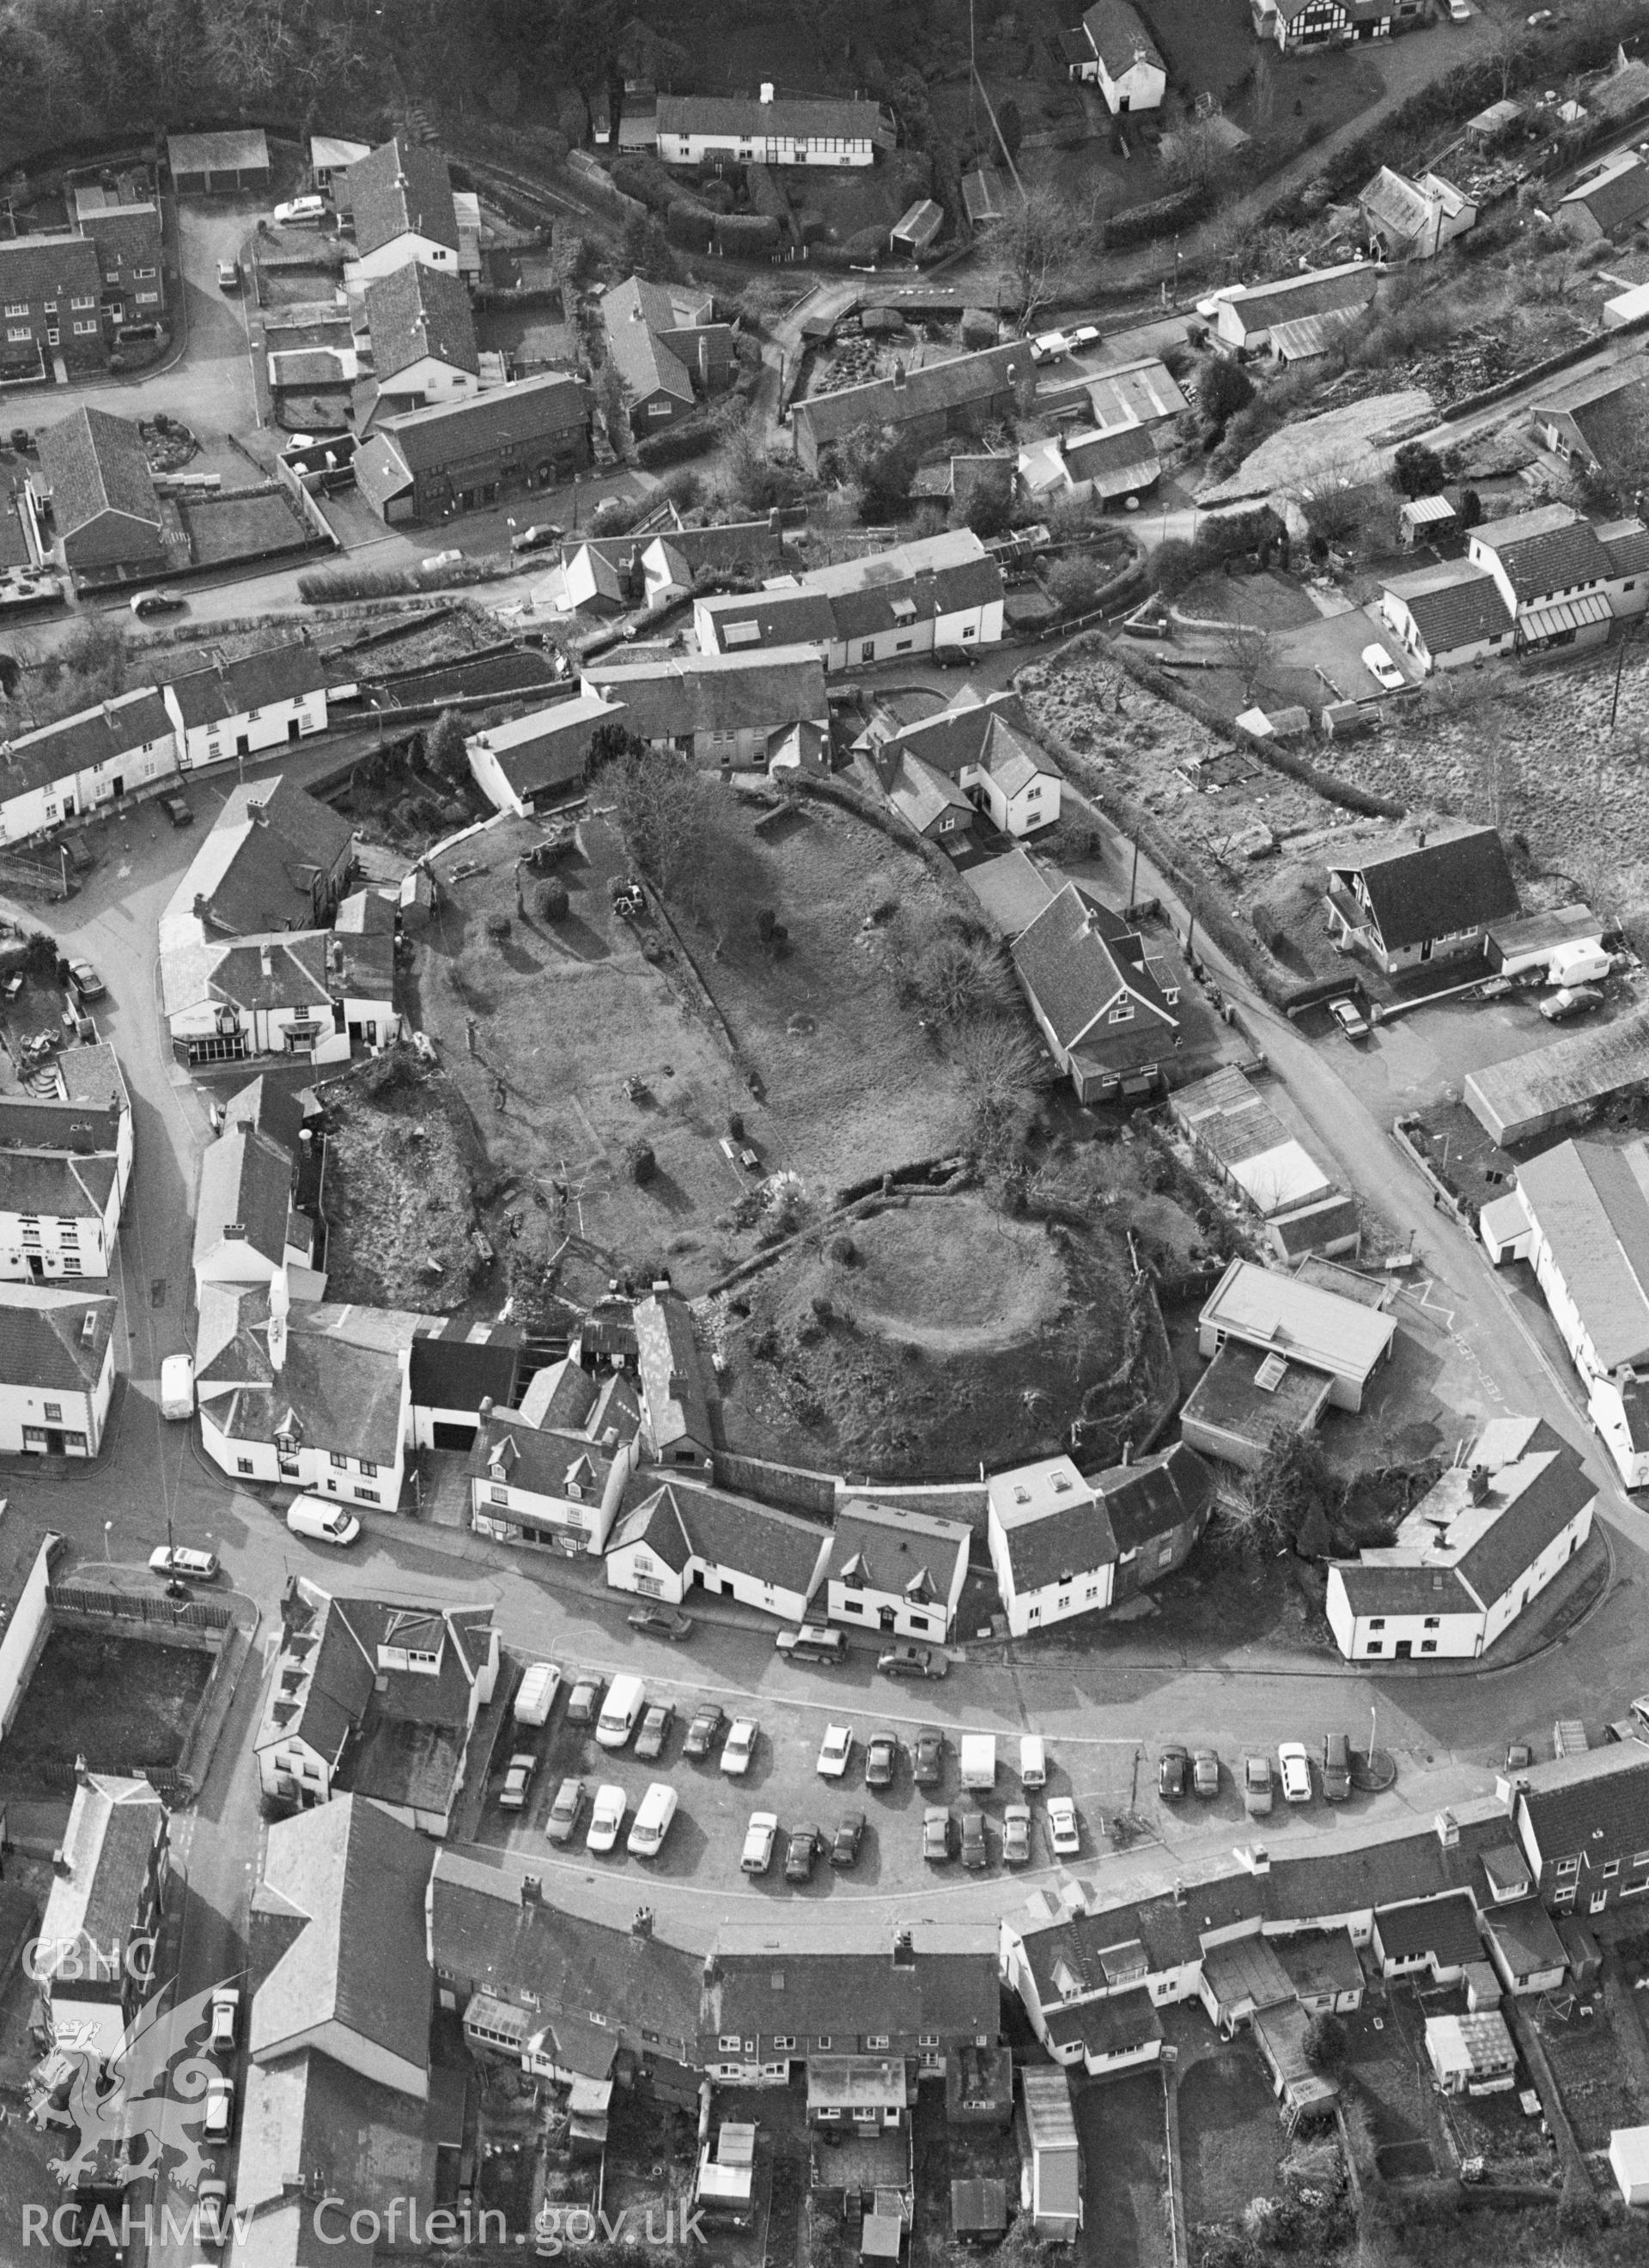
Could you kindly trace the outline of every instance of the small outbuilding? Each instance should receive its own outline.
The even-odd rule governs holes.
[[[912,204],[890,231],[890,248],[914,259],[931,246],[943,226],[943,208],[932,199],[922,199]]]
[[[1628,2205],[1649,2205],[1649,2124],[1613,2131],[1608,2150],[1609,2161],[1623,2198]]]
[[[1454,506],[1443,496],[1434,495],[1410,498],[1402,505],[1399,516],[1398,541],[1401,546],[1411,548],[1417,541],[1430,542],[1450,532],[1458,519]]]
[[[1516,2051],[1506,2021],[1498,2010],[1487,2010],[1471,2015],[1448,2014],[1426,2018],[1424,2036],[1427,2055],[1440,2090],[1447,2095],[1477,2095],[1510,2090],[1515,2083]]]
[[[222,194],[269,188],[271,180],[271,166],[266,135],[261,127],[168,136],[167,158],[174,191],[180,195],[192,193]]]

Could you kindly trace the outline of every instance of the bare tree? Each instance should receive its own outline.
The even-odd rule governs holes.
[[[1044,186],[1032,187],[1018,208],[992,226],[987,248],[998,302],[1012,306],[1027,330],[1038,314],[1055,305],[1072,278],[1085,228],[1077,209],[1060,192]]]
[[[979,1157],[992,1163],[1004,1160],[1012,1146],[1015,1125],[1030,1103],[1039,1064],[1039,1053],[1026,1029],[1002,1015],[989,1015],[959,1031],[951,1052],[961,1073],[968,1103],[969,1144]]]
[[[1491,57],[1499,75],[1501,99],[1506,99],[1528,56],[1530,46],[1522,16],[1514,12],[1502,18],[1483,14],[1481,19],[1487,33]]]
[[[1274,643],[1270,631],[1256,624],[1236,621],[1224,626],[1219,639],[1228,666],[1238,675],[1245,702],[1252,702],[1262,679],[1273,659]]]

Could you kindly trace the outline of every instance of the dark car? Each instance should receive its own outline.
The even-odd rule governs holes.
[[[181,794],[168,794],[159,799],[162,808],[172,825],[179,829],[193,825],[195,816],[192,807]]]
[[[1587,985],[1564,986],[1538,1004],[1538,1012],[1550,1022],[1567,1021],[1593,1013],[1603,1005],[1604,994],[1595,987]]]
[[[129,601],[131,613],[141,618],[183,609],[188,602],[182,596],[173,592],[152,589],[133,595]]]
[[[937,1786],[943,1781],[946,1743],[942,1733],[931,1729],[925,1729],[917,1734],[913,1751],[913,1767],[916,1785],[919,1787]]]
[[[788,1839],[784,1871],[785,1880],[793,1882],[806,1882],[811,1879],[821,1838],[820,1831],[815,1825],[805,1824],[792,1830]]]
[[[717,1703],[702,1703],[696,1711],[685,1737],[682,1753],[685,1758],[702,1761],[709,1756],[725,1721],[724,1712]]]
[[[980,1870],[989,1867],[990,1851],[984,1815],[975,1811],[964,1814],[961,1833],[961,1858],[964,1867],[973,1870]]]
[[[1193,1784],[1195,1794],[1200,1799],[1210,1799],[1218,1796],[1219,1790],[1219,1762],[1217,1751],[1204,1747],[1196,1752],[1193,1767]]]
[[[639,1608],[630,1612],[627,1618],[629,1627],[675,1641],[684,1639],[690,1635],[695,1626],[693,1618],[679,1611],[662,1608]]]
[[[1348,1736],[1343,1733],[1332,1733],[1324,1735],[1322,1756],[1322,1791],[1325,1800],[1331,1802],[1343,1801],[1349,1798],[1351,1789],[1351,1749]]]
[[[953,1819],[948,1808],[943,1806],[928,1806],[924,1811],[923,1830],[923,1855],[925,1861],[937,1863],[948,1860],[953,1853]]]
[[[1187,1794],[1190,1772],[1190,1757],[1184,1745],[1175,1743],[1165,1748],[1159,1756],[1158,1783],[1159,1795],[1165,1799],[1180,1800]]]
[[[831,1845],[830,1861],[834,1867],[850,1868],[856,1862],[866,1824],[865,1815],[861,1811],[855,1810],[844,1815],[838,1825]]]
[[[932,658],[934,666],[940,668],[972,668],[975,663],[975,656],[971,649],[959,643],[946,642],[934,645]]]
[[[1505,1769],[1508,1771],[1523,1771],[1531,1768],[1534,1759],[1534,1751],[1530,1743],[1521,1741],[1513,1741],[1507,1744]]]
[[[674,1709],[669,1703],[658,1703],[648,1706],[635,1743],[634,1753],[639,1759],[654,1760],[662,1755],[674,1719]]]
[[[899,1749],[897,1736],[890,1731],[880,1730],[872,1735],[866,1745],[865,1758],[865,1785],[872,1788],[885,1788],[893,1785],[896,1776]]]
[[[534,524],[515,534],[512,539],[512,550],[518,552],[530,552],[551,547],[562,541],[564,532],[563,527],[553,523]]]
[[[878,1658],[877,1667],[880,1673],[891,1677],[931,1679],[944,1678],[948,1673],[948,1660],[943,1653],[926,1646],[907,1644],[886,1650]]]

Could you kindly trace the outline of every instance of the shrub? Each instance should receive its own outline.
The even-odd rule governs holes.
[[[1078,615],[1091,608],[1108,577],[1098,563],[1089,556],[1078,554],[1057,558],[1049,567],[1046,576],[1047,588],[1064,612]]]
[[[1211,425],[1223,429],[1237,412],[1247,408],[1255,397],[1255,387],[1240,365],[1223,357],[1215,356],[1204,362],[1198,371],[1196,383],[1196,399],[1202,413]]]
[[[556,880],[543,887],[539,895],[539,908],[541,918],[549,923],[559,923],[566,918],[570,909],[570,897],[564,883]]]
[[[636,1138],[628,1146],[626,1152],[626,1164],[631,1178],[637,1184],[644,1184],[652,1179],[656,1171],[656,1158],[652,1145],[643,1138]]]
[[[713,233],[717,225],[716,217],[703,207],[678,196],[669,203],[666,212],[666,233],[669,243],[681,249],[703,254],[710,252]]]
[[[726,215],[715,222],[716,244],[722,256],[753,257],[776,251],[780,242],[781,228],[778,219],[769,215]]]
[[[1395,451],[1392,468],[1393,484],[1404,497],[1413,499],[1441,493],[1445,484],[1444,468],[1437,453],[1420,441],[1408,441]]]

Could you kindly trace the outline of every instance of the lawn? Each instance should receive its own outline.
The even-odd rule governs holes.
[[[175,1765],[212,1667],[213,1655],[206,1650],[128,1637],[100,1635],[77,1624],[57,1626],[49,1636],[4,1743],[4,1778],[12,1786],[31,1781],[43,1765],[71,1765],[83,1752],[92,1769],[114,1770]]]
[[[194,563],[201,565],[227,563],[301,544],[308,531],[283,492],[181,502],[179,512],[190,540]]]
[[[1256,2043],[1246,2033],[1221,2045],[1182,2073],[1179,2087],[1181,2141],[1185,2187],[1185,2218],[1189,2227],[1238,2219],[1253,2198],[1277,2193],[1277,2169],[1285,2146],[1276,2101]]]
[[[1586,2152],[1606,2150],[1613,2130],[1639,2124],[1645,2113],[1612,2023],[1601,2004],[1571,2002],[1567,2016],[1560,2013],[1568,1996],[1559,1994],[1543,2004],[1535,2021],[1579,2146]]]
[[[1077,2261],[1108,2267],[1124,2260],[1133,2268],[1168,2268],[1174,2257],[1166,2213],[1167,2148],[1162,2082],[1156,2071],[1143,2071],[1096,2085],[1075,2085],[1072,2102],[1085,2169],[1085,2228],[1073,2254]]]

